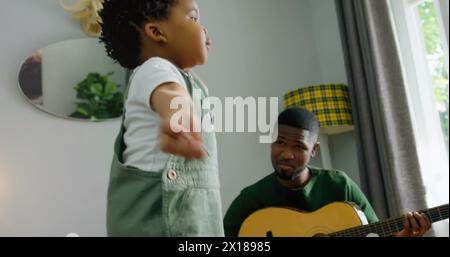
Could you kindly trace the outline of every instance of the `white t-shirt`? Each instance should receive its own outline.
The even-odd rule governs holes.
[[[170,82],[175,82],[187,89],[185,82],[177,67],[167,60],[157,57],[155,57],[148,60],[134,70],[130,79],[128,97],[125,103],[125,115],[124,124],[126,131],[124,135],[124,140],[126,148],[123,154],[124,165],[135,167],[145,171],[159,172],[165,168],[169,155],[160,149],[160,129],[161,123],[159,114],[152,110],[150,106],[150,97],[153,91],[162,84]]]

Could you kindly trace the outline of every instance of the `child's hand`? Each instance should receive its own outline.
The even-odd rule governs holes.
[[[156,88],[150,99],[150,107],[160,114],[162,127],[161,128],[161,149],[166,152],[184,157],[188,159],[199,159],[203,158],[205,154],[203,150],[201,132],[191,132],[194,131],[200,131],[193,128],[200,128],[200,123],[192,108],[192,101],[188,92],[181,86],[176,83],[166,83]],[[177,98],[177,103],[187,107],[184,111],[177,109],[170,109],[170,103]],[[181,114],[182,119],[181,125],[176,120],[171,125],[172,117],[177,114]]]
[[[187,159],[202,159],[205,154],[203,150],[202,138],[200,132],[192,132],[192,129],[184,128],[180,125],[175,123],[171,125],[170,123],[170,119],[166,119],[168,120],[163,121],[161,131],[161,147],[162,151],[181,156]],[[192,125],[198,121],[195,115],[190,115],[191,117],[189,123]]]

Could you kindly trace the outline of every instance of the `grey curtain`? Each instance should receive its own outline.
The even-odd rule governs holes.
[[[443,20],[444,29],[446,34],[447,42],[449,42],[449,0],[440,0],[440,7],[441,13]]]
[[[406,211],[422,209],[426,207],[425,192],[421,174],[413,131],[412,122],[407,100],[406,86],[402,71],[389,4],[387,0],[336,0],[336,3],[342,38],[352,102],[352,108],[358,145],[362,188],[372,204],[380,218],[397,216]]]

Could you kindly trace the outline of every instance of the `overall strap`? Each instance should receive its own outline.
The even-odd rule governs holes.
[[[129,77],[126,88],[125,89],[123,93],[123,97],[122,112],[122,123],[121,127],[124,128],[125,112],[125,103],[128,97],[129,90],[131,85],[131,81],[133,80],[135,73],[133,72]]]
[[[184,80],[189,94],[192,98],[193,94],[193,82],[191,76],[191,75],[180,69],[178,69]]]

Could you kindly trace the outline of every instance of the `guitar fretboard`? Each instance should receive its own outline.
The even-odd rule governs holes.
[[[390,236],[402,230],[404,226],[404,217],[397,217],[378,222],[372,224],[360,226],[329,234],[328,236],[335,237],[364,237],[372,233],[376,234],[382,237]],[[420,213],[426,214],[432,223],[443,220],[449,218],[449,204],[444,205],[424,210],[418,211]]]

